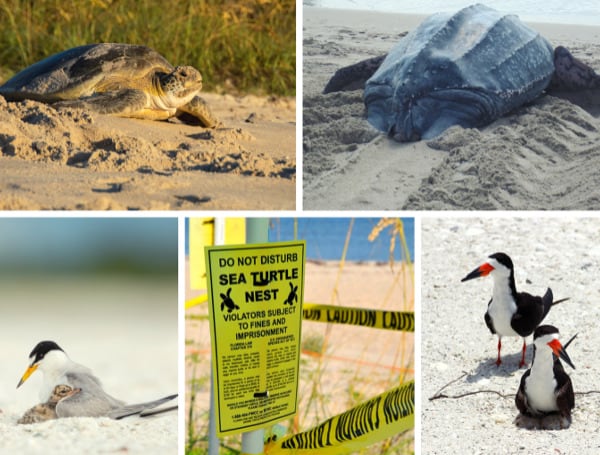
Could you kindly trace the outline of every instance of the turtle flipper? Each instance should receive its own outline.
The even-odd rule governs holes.
[[[338,69],[327,84],[323,92],[324,94],[341,91],[349,91],[363,89],[367,80],[375,73],[387,55],[388,54],[364,60],[352,65]]]
[[[573,56],[566,48],[559,46],[554,50],[554,63],[555,69],[550,86],[550,90],[579,90],[600,88],[600,76],[589,66]]]
[[[132,89],[123,89],[115,91],[98,93],[92,96],[71,100],[62,101],[52,104],[56,108],[67,107],[78,108],[98,113],[126,117],[157,120],[167,119],[170,115],[167,111],[151,109],[148,108],[148,98],[146,93],[140,90]]]
[[[177,111],[176,116],[186,123],[195,124],[199,124],[205,127],[214,128],[218,127],[222,124],[214,115],[205,101],[197,95],[192,100],[184,105],[179,107]]]

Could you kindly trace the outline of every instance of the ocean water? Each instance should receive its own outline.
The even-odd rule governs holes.
[[[516,14],[524,21],[569,24],[592,25],[600,26],[600,0],[577,0],[573,1],[555,0],[488,0],[480,2],[499,11]],[[465,0],[422,0],[417,2],[406,0],[304,0],[304,5],[328,8],[363,10],[386,12],[417,14],[430,14],[442,11],[452,12],[477,2]]]
[[[293,240],[296,222],[298,239],[306,239],[307,249],[307,259],[322,260],[337,260],[341,258],[348,231],[352,218],[273,218],[270,224],[269,241]],[[380,218],[354,218],[346,259],[353,261],[385,261],[389,260],[390,234],[390,228],[385,229],[372,243],[367,239],[373,228],[378,222]],[[414,260],[414,218],[402,218],[404,231],[411,260]],[[401,253],[401,246],[397,240],[393,258],[398,261],[404,259]]]
[[[343,250],[351,220],[351,218],[270,218],[269,223],[269,242],[295,240],[295,230],[297,230],[297,239],[306,240],[307,259],[316,260],[339,260],[342,256]],[[379,220],[379,218],[354,218],[350,241],[347,253],[346,259],[353,261],[389,261],[390,233],[390,228],[385,229],[372,243],[368,239],[368,235]],[[414,218],[402,218],[406,241],[411,260],[414,261]],[[405,259],[397,237],[396,246],[393,258],[397,261]],[[186,255],[189,255],[189,220],[186,218]]]

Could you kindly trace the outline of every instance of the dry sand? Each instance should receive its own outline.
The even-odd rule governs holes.
[[[600,286],[597,277],[600,272],[600,248],[598,244],[600,218],[528,218],[425,218],[422,223],[422,304],[421,372],[422,376],[422,454],[468,453],[473,454],[572,454],[591,455],[600,453],[599,371],[600,332],[599,317]],[[522,339],[503,337],[501,368],[495,366],[497,338],[488,331],[483,318],[493,285],[490,277],[461,283],[461,279],[494,252],[508,253],[514,261],[517,290],[540,295],[550,286],[556,298],[571,297],[568,301],[553,307],[544,322],[558,327],[563,342],[579,333],[567,350],[577,370],[565,366],[576,392],[573,422],[569,429],[553,431],[519,429],[512,423],[518,412],[513,400],[525,368],[519,369]],[[492,390],[509,396],[504,398],[492,393],[478,393],[458,399],[428,400],[443,386],[468,373],[443,391],[449,396],[484,390]],[[527,337],[528,348],[526,360],[530,365],[532,354],[532,337]]]
[[[160,122],[103,116],[72,109],[57,110],[37,102],[8,103],[0,96],[0,209],[7,210],[126,210],[294,209],[296,200],[295,115],[295,100],[291,98],[238,97],[212,94],[202,94],[224,126],[213,130],[184,124],[178,121]]]
[[[16,385],[28,365],[28,355],[38,341],[55,340],[73,360],[90,368],[99,377],[108,393],[129,403],[148,401],[178,392],[177,286],[172,281],[150,280],[124,280],[114,277],[106,277],[102,280],[78,280],[74,277],[29,277],[0,280],[0,300],[2,304],[2,368],[0,372],[0,454],[49,455],[113,454],[176,455],[178,451],[178,416],[175,411],[148,419],[128,418],[117,421],[106,418],[66,418],[29,425],[16,425],[17,420],[28,409],[38,403],[43,374],[37,371],[17,390]]]
[[[323,95],[323,87],[338,68],[387,52],[398,40],[400,35],[415,28],[422,21],[423,16],[304,7],[303,76],[303,177],[305,209],[398,209],[435,210],[458,209],[474,210],[513,209],[600,209],[600,92],[588,92],[570,98],[578,104],[551,96],[545,96],[482,129],[451,128],[434,140],[403,144],[394,142],[370,126],[365,119],[361,90]],[[600,27],[530,24],[555,45],[566,45],[575,55],[600,71]]]
[[[397,384],[402,376],[405,380],[413,379],[414,345],[413,334],[351,326],[304,321],[302,327],[302,347],[299,398],[299,413],[294,422],[303,431],[322,421],[386,390]],[[413,310],[414,300],[411,272],[408,267],[397,264],[392,274],[388,264],[360,263],[347,262],[336,285],[340,265],[335,262],[316,262],[308,261],[306,265],[305,286],[305,301],[355,307],[390,309],[408,311]],[[208,309],[205,304],[186,311],[186,408],[189,404],[191,380],[195,377],[195,429],[200,437],[206,436],[208,427],[207,418],[209,395],[208,380],[210,368],[210,337],[208,324],[206,320]],[[400,438],[387,453],[408,453],[406,449],[412,447],[410,434],[408,440]],[[311,355],[309,350],[326,342],[326,355],[321,357],[322,369],[318,370],[319,356]],[[200,293],[187,288],[187,299]],[[380,453],[380,449],[373,447],[365,453]],[[314,391],[321,398],[311,401],[310,397]]]

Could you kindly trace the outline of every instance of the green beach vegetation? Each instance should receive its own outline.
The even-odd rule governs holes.
[[[296,0],[195,0],[168,2],[156,0],[39,0],[35,1],[15,0],[0,0],[0,81],[5,80],[22,69],[50,55],[80,45],[101,42],[118,42],[147,45],[162,54],[174,65],[192,65],[201,71],[204,81],[204,90],[212,92],[243,93],[295,96],[296,79]]]

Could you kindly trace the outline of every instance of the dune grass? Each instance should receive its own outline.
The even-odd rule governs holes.
[[[0,78],[5,79],[25,67],[47,56],[78,45],[100,42],[119,42],[148,45],[163,55],[173,64],[187,64],[197,67],[203,75],[206,91],[284,95],[295,96],[296,25],[295,0],[191,0],[166,3],[158,0],[39,0],[35,1],[11,0],[0,0]]]

